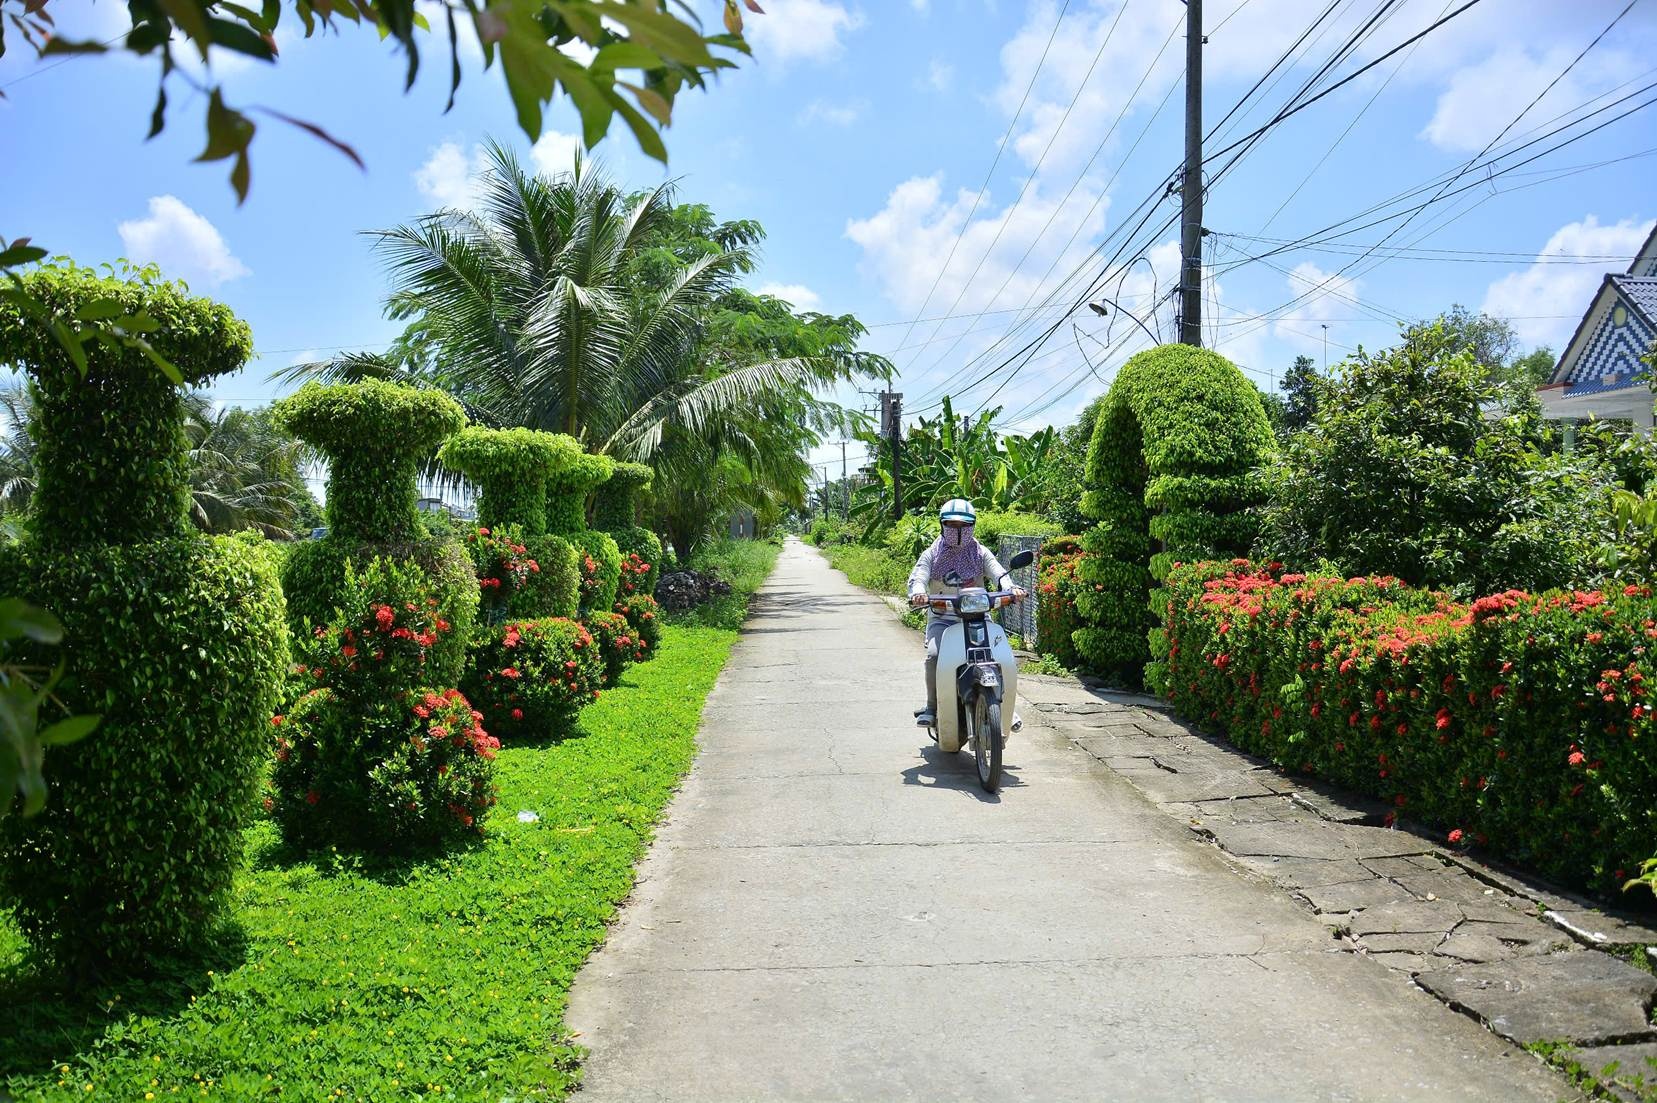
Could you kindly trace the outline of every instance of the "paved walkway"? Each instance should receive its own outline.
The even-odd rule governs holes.
[[[919,693],[920,639],[805,546],[789,542],[704,713],[701,755],[641,871],[638,890],[574,988],[569,1019],[591,1052],[583,1098],[598,1100],[1272,1100],[1564,1100],[1577,1093],[1541,1065],[1376,963],[1340,949],[1325,925],[1270,886],[1246,878],[1112,772],[1031,716],[1009,747],[1005,786],[998,798],[979,791],[968,755],[939,755],[910,721]]]

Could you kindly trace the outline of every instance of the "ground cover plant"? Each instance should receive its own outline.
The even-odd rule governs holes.
[[[1169,697],[1183,715],[1280,764],[1383,798],[1401,815],[1437,828],[1449,845],[1478,846],[1568,883],[1615,892],[1657,851],[1657,764],[1646,748],[1657,735],[1648,689],[1647,647],[1657,635],[1657,602],[1647,584],[1601,591],[1504,592],[1465,603],[1385,577],[1309,576],[1237,561],[1176,568],[1163,595],[1169,645]]]
[[[16,928],[0,916],[0,1088],[22,1099],[88,1099],[251,1098],[436,1099],[479,1100],[561,1098],[573,1088],[580,1051],[563,1024],[567,990],[580,964],[603,936],[605,923],[632,886],[633,868],[657,815],[691,761],[702,704],[736,637],[730,630],[668,627],[660,659],[630,671],[625,686],[583,712],[584,738],[537,746],[505,746],[495,764],[501,807],[476,846],[441,858],[387,863],[326,851],[299,858],[282,846],[273,824],[259,823],[248,834],[254,865],[235,884],[238,928],[222,930],[203,946],[206,962],[164,970],[149,980],[79,988],[36,974]]]

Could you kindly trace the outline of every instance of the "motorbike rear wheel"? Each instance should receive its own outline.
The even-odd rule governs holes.
[[[970,713],[975,763],[981,787],[987,792],[994,793],[998,790],[1002,770],[1003,748],[1000,703],[987,701],[982,694],[974,698]]]

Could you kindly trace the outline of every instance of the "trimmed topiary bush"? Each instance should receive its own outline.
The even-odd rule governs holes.
[[[474,426],[466,428],[444,443],[438,458],[446,466],[468,478],[479,487],[478,522],[483,527],[494,528],[509,524],[518,525],[523,537],[536,537],[547,533],[547,479],[554,473],[575,465],[581,453],[579,444],[571,437],[522,428],[494,429]]]
[[[327,455],[330,465],[325,511],[331,538],[379,543],[416,541],[424,532],[417,512],[419,466],[431,457],[441,443],[466,423],[460,405],[445,393],[372,381],[328,386],[311,382],[271,407],[279,426]]]
[[[639,661],[649,660],[656,654],[661,636],[661,612],[659,604],[652,596],[641,594],[622,597],[615,606],[616,611],[624,616],[643,646],[643,651]]]
[[[604,665],[604,683],[607,688],[617,685],[628,666],[645,658],[648,650],[634,632],[627,618],[619,612],[595,612],[589,614],[582,622],[595,639]]]
[[[313,845],[344,837],[376,849],[409,850],[449,843],[480,834],[483,818],[496,799],[492,764],[500,742],[485,732],[480,715],[458,690],[414,689],[366,713],[327,688],[305,694],[285,716],[277,716],[272,793],[265,803],[289,841]]]
[[[0,590],[52,610],[64,624],[68,675],[57,691],[71,711],[103,715],[95,735],[51,753],[48,806],[37,817],[0,820],[0,891],[30,943],[74,971],[140,968],[157,954],[190,952],[223,915],[243,846],[243,830],[257,806],[259,773],[268,744],[269,721],[287,663],[288,643],[281,593],[269,561],[247,544],[193,534],[187,519],[189,495],[181,392],[138,350],[97,342],[85,344],[85,376],[44,325],[0,300],[0,360],[26,368],[37,407],[37,483],[30,536],[0,552]],[[23,276],[27,290],[60,320],[90,312],[151,318],[150,341],[193,384],[242,366],[252,348],[248,329],[227,310],[141,272],[122,280],[66,265]]]
[[[485,727],[502,738],[560,738],[573,734],[579,710],[598,698],[604,675],[604,659],[592,634],[581,624],[561,617],[507,623],[500,627],[480,631],[474,643],[467,682],[461,688],[483,715]]]
[[[608,457],[582,453],[548,478],[547,532],[567,539],[575,547],[580,578],[580,612],[612,609],[619,588],[622,556],[615,539],[608,534],[591,530],[586,525],[586,502],[592,491],[611,477],[617,465]]]
[[[1250,508],[1260,500],[1259,467],[1270,455],[1274,439],[1257,391],[1233,364],[1212,352],[1185,345],[1164,345],[1135,355],[1121,368],[1100,409],[1088,455],[1083,509],[1099,523],[1082,537],[1087,554],[1078,569],[1077,611],[1084,625],[1073,634],[1077,653],[1087,667],[1132,681],[1141,675],[1152,690],[1163,690],[1166,646],[1152,610],[1151,591],[1174,563],[1246,553],[1256,528]]]
[[[624,562],[643,566],[642,577],[635,579],[633,589],[623,592],[652,594],[662,566],[662,542],[655,533],[637,523],[639,509],[638,496],[650,489],[655,474],[647,465],[633,463],[617,463],[609,479],[597,489],[594,505],[594,527],[611,535],[618,545]]]
[[[574,548],[563,538],[550,536],[524,537],[516,524],[493,528],[479,527],[467,534],[467,549],[470,554],[480,590],[479,624],[494,626],[511,619],[526,619],[547,615],[574,617],[578,609],[580,581]]]

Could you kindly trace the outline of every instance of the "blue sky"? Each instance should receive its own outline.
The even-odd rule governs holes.
[[[872,326],[868,347],[893,354],[913,413],[946,388],[958,393],[1054,321],[1061,326],[1016,374],[1009,366],[958,400],[966,410],[987,402],[1013,429],[1066,421],[1107,384],[1115,364],[1149,340],[1131,320],[1068,310],[1083,286],[1062,278],[1105,271],[1093,248],[1119,229],[1182,160],[1183,5],[1171,0],[769,0],[749,24],[756,56],[708,92],[682,96],[668,140],[673,165],[664,173],[620,131],[597,149],[611,171],[635,186],[675,177],[683,199],[709,203],[721,217],[759,219],[769,234],[757,283],[805,307],[856,314]],[[1560,115],[1599,107],[1652,81],[1657,3],[1643,0],[1574,67],[1566,67],[1620,12],[1626,0],[1486,0],[1409,49],[1275,128],[1213,190],[1208,207],[1207,338],[1268,388],[1298,352],[1331,359],[1388,341],[1398,319],[1430,316],[1456,302],[1508,316],[1528,344],[1562,344],[1603,273],[1635,250],[1657,215],[1649,156],[1620,160],[1657,146],[1657,114],[1644,110],[1515,171],[1434,203],[1387,244],[1412,246],[1406,255],[1358,257],[1395,222],[1242,266],[1235,261],[1312,232],[1464,165],[1511,124],[1497,151]],[[221,164],[191,164],[202,143],[200,100],[178,83],[167,133],[144,143],[156,74],[151,63],[115,57],[40,63],[14,35],[0,66],[0,235],[25,235],[86,262],[129,256],[152,260],[233,306],[253,325],[260,360],[214,389],[225,401],[262,402],[278,392],[269,371],[337,348],[380,347],[395,329],[380,316],[386,281],[363,234],[467,198],[467,173],[485,136],[510,141],[550,171],[568,162],[575,121],[559,106],[534,150],[518,130],[498,74],[470,67],[454,111],[444,115],[443,47],[434,40],[421,81],[404,96],[401,59],[367,32],[306,40],[287,27],[279,66],[215,61],[232,103],[269,106],[325,126],[363,154],[367,173],[312,138],[267,118],[255,143],[253,194],[238,207]],[[1327,5],[1323,0],[1208,0],[1205,111],[1212,127]],[[1178,256],[1176,231],[1148,234],[1176,211],[1165,199],[1102,292],[1169,336]],[[1377,7],[1371,0],[1341,0],[1295,58],[1221,131],[1210,151],[1263,124]],[[1344,75],[1419,31],[1452,7],[1443,0],[1401,0],[1333,73]],[[123,4],[62,0],[52,6],[64,30],[109,38],[124,25]]]

